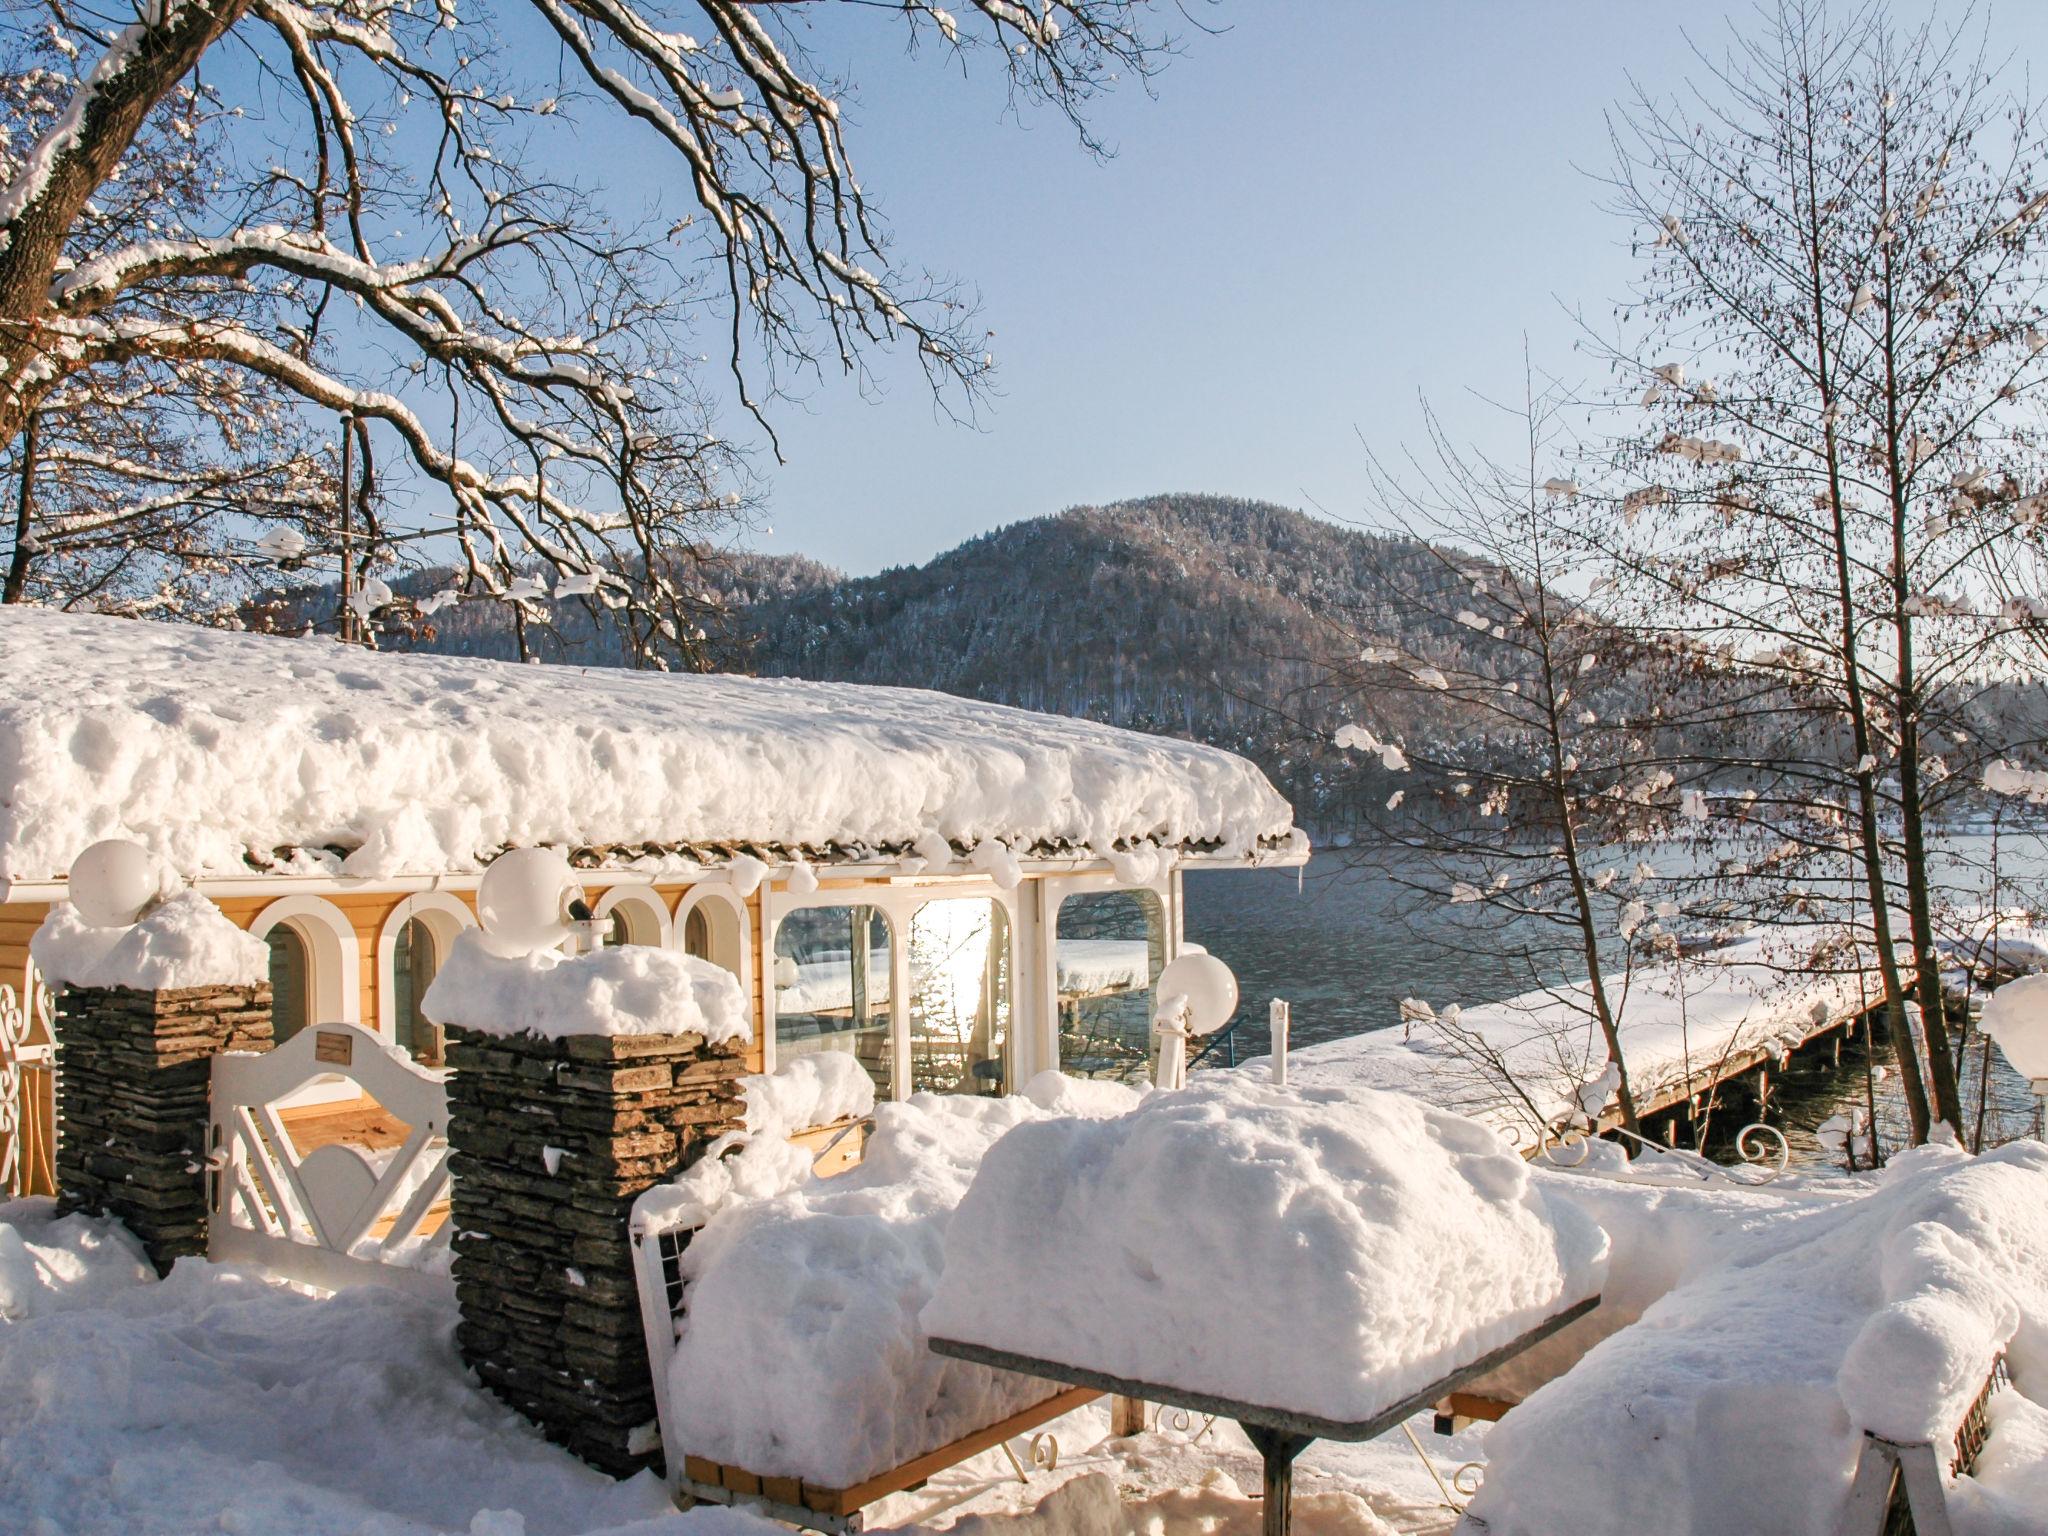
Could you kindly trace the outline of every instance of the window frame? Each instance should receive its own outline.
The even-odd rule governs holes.
[[[1030,916],[1026,882],[1008,891],[982,875],[897,884],[828,884],[798,896],[777,885],[764,885],[761,892],[762,966],[760,1015],[763,1071],[771,1073],[777,1069],[777,1015],[772,970],[781,923],[792,913],[803,909],[866,906],[881,912],[888,922],[890,953],[890,1084],[887,1099],[901,1102],[909,1097],[912,1072],[910,1034],[909,928],[917,909],[933,901],[986,898],[1001,907],[1007,922],[1011,949],[1012,992],[1010,1024],[1004,1048],[1006,1093],[1029,1079],[1035,1051],[1019,1057],[1019,1044],[1028,1020],[1036,1031],[1036,1009],[1028,999]]]
[[[1045,1069],[1063,1069],[1059,1058],[1057,945],[1059,908],[1069,896],[1148,891],[1160,902],[1163,931],[1163,966],[1178,958],[1183,946],[1181,871],[1177,862],[1171,870],[1150,882],[1124,882],[1108,872],[1050,876],[1038,882],[1040,942],[1036,950],[1034,970],[1042,1006],[1032,1019],[1038,1036],[1038,1047]]]

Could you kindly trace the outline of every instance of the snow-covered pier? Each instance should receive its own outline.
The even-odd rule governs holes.
[[[1289,1078],[1303,1084],[1365,1085],[1398,1091],[1485,1121],[1528,1152],[1554,1140],[1568,1126],[1606,1131],[1621,1124],[1616,1080],[1594,1017],[1589,985],[1581,981],[1465,1008],[1410,1001],[1403,1026],[1301,1048],[1290,1054]],[[1717,950],[1609,976],[1608,983],[1640,1118],[1646,1122],[1681,1110],[1716,1086],[1770,1071],[1797,1051],[1835,1036],[1837,1044],[1868,1018],[1880,995],[1876,975],[1844,955],[1836,970],[1814,968],[1811,956],[1830,937],[1822,928],[1802,927],[1754,935]]]

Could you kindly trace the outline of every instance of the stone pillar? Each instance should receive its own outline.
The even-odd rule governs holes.
[[[226,1050],[266,1051],[272,1043],[272,993],[268,984],[155,990],[66,986],[55,999],[58,1124],[56,1167],[59,1212],[82,1211],[116,1217],[139,1239],[161,1274],[180,1256],[203,1256],[207,1247],[206,1141],[212,1057]]]
[[[625,1476],[657,1461],[656,1404],[638,1305],[628,1225],[633,1198],[686,1166],[706,1142],[737,1125],[743,1112],[736,1081],[745,1072],[745,1041],[709,1046],[698,1035],[534,1037],[487,1034],[450,1024],[447,1028],[454,1268],[461,1319],[456,1337],[463,1357],[490,1389],[583,1459],[614,1475]]]

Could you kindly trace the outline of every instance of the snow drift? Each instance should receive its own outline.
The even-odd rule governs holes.
[[[705,1224],[681,1255],[686,1299],[668,1383],[672,1427],[686,1452],[766,1475],[797,1477],[823,1487],[847,1487],[1047,1398],[1059,1388],[1043,1381],[944,1359],[931,1353],[918,1318],[938,1279],[948,1223],[990,1145],[1016,1127],[1062,1114],[1117,1113],[1139,1102],[1136,1093],[1093,1082],[1079,1095],[1057,1073],[1046,1073],[1018,1096],[995,1099],[925,1095],[876,1107],[876,1129],[859,1167],[829,1180],[812,1177],[809,1157],[772,1135],[754,1139],[737,1158],[703,1160],[674,1184],[650,1190],[636,1205],[636,1221]]]
[[[9,657],[10,689],[0,705],[0,880],[54,879],[95,839],[128,836],[167,858],[184,877],[243,874],[280,856],[328,869],[369,877],[475,869],[503,846],[549,844],[617,850],[621,864],[661,857],[646,844],[905,848],[925,837],[964,846],[1061,844],[1109,855],[1117,843],[1212,846],[1233,855],[1292,833],[1292,810],[1255,766],[1220,749],[916,690],[380,654],[314,639],[286,639],[13,607],[0,614],[0,649]]]
[[[494,952],[482,930],[460,932],[419,1005],[430,1021],[495,1035],[530,1034],[540,1037],[696,1034],[713,1044],[751,1038],[752,1026],[747,1000],[736,978],[721,966],[681,952],[642,945],[620,945],[572,956],[550,949],[514,957]]]
[[[1575,1208],[1548,1200],[1524,1164],[1486,1127],[1404,1096],[1360,1088],[1274,1089],[1261,1073],[1207,1075],[1185,1090],[1153,1095],[1131,1114],[1104,1121],[1061,1120],[1020,1126],[992,1148],[946,1235],[945,1270],[922,1320],[926,1332],[1118,1376],[1346,1421],[1365,1419],[1598,1291],[1608,1245],[1604,1233]]]
[[[1953,1148],[1931,1147],[1897,1157],[1870,1194],[1790,1211],[1741,1233],[1730,1227],[1720,1259],[1686,1279],[1503,1420],[1488,1438],[1489,1472],[1470,1513],[1491,1536],[1571,1530],[1591,1536],[1765,1531],[1822,1536],[1834,1530],[1865,1429],[1901,1440],[1931,1439],[1945,1461],[1960,1417],[2003,1348],[2020,1388],[2037,1396],[2048,1369],[2048,1145],[2018,1142],[1973,1160]],[[1961,1500],[1990,1516],[2001,1499],[1994,1459]],[[2001,1409],[2022,1439],[2040,1411],[2014,1391]]]

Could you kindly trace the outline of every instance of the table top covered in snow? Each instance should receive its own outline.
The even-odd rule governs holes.
[[[934,1353],[990,1367],[1127,1396],[1146,1401],[1321,1438],[1348,1441],[1369,1440],[1392,1429],[1422,1409],[1493,1370],[1598,1307],[1598,1295],[1573,1303],[1516,1337],[1360,1419],[1336,1420],[1284,1407],[1239,1401],[1225,1396],[1159,1382],[1138,1381],[1057,1361],[1027,1356],[960,1340],[933,1338],[928,1343]]]
[[[0,880],[54,880],[95,839],[130,836],[162,854],[188,879],[280,866],[374,876],[470,871],[506,846],[552,843],[595,851],[604,864],[645,869],[720,845],[845,858],[847,849],[951,858],[952,849],[1062,850],[1114,859],[1157,848],[1246,856],[1295,844],[1291,808],[1254,764],[1217,748],[917,690],[373,653],[320,638],[284,638],[13,607],[0,615],[10,685],[0,719]]]
[[[1147,1095],[1127,1112],[1108,1119],[1055,1118],[1018,1125],[988,1149],[945,1234],[944,1268],[919,1318],[925,1333],[961,1357],[1332,1439],[1362,1436],[1397,1406],[1445,1390],[1442,1383],[1543,1331],[1600,1291],[1609,1243],[1592,1219],[1547,1197],[1524,1162],[1483,1126],[1406,1097],[1367,1089],[1274,1087],[1261,1072],[1201,1073],[1187,1088]]]

